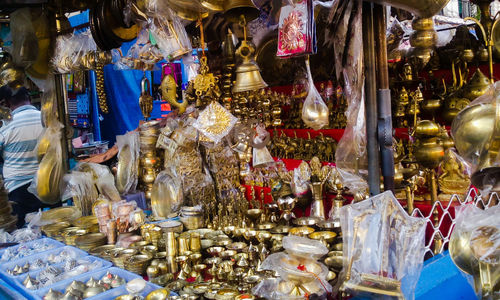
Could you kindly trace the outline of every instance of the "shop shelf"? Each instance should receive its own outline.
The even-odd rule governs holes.
[[[134,279],[141,277],[131,272],[119,268],[113,267],[109,267],[111,268],[102,269],[94,272],[90,272],[73,278],[68,282],[62,282],[52,285],[51,287],[43,288],[37,291],[34,296],[34,299],[38,300],[42,300],[44,295],[48,292],[50,288],[57,291],[64,293],[66,289],[71,283],[73,280],[80,281],[85,283],[92,277],[97,280],[101,278],[108,272],[114,275],[117,275],[124,279],[128,282]],[[114,294],[113,291],[121,288],[122,287],[117,287],[100,294],[93,297],[87,298],[89,300],[114,299],[114,297],[106,297],[105,294]]]
[[[16,276],[8,274],[7,270],[13,269],[16,265],[23,266],[27,263],[31,263],[38,259],[43,259],[41,260],[46,261],[48,256],[53,254],[58,255],[64,251],[72,251],[76,254],[75,258],[79,259],[89,255],[85,252],[77,248],[70,246],[64,246],[66,247],[57,248],[46,251],[40,254],[37,254],[20,259],[11,261],[0,265],[0,273],[3,278],[7,281],[12,282],[18,277],[24,275],[22,274]],[[58,265],[56,264],[49,264],[52,265]],[[36,269],[32,272],[37,271]]]
[[[59,281],[47,286],[45,286],[35,290],[26,289],[22,283],[28,275],[35,279],[42,270],[33,271],[23,275],[15,277],[14,281],[12,283],[13,286],[20,289],[21,292],[31,298],[35,297],[37,291],[46,290],[50,289],[53,285],[66,283],[67,285],[80,276],[101,270],[106,269],[112,266],[112,263],[94,256],[87,256],[82,258],[78,258],[79,260],[83,260],[87,261],[91,263],[101,263],[101,266],[79,275]],[[62,263],[53,265],[53,267],[62,267],[64,263]]]

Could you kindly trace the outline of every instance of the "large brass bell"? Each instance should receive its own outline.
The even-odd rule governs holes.
[[[268,86],[266,82],[263,79],[260,73],[260,70],[254,59],[255,49],[251,46],[244,40],[240,46],[236,51],[236,54],[242,56],[243,62],[236,68],[236,81],[231,92],[235,93],[253,90],[256,90],[264,88]]]
[[[259,9],[255,6],[251,0],[225,0],[223,5],[224,11],[224,18],[230,22],[238,23],[242,14],[247,22],[249,22],[259,17],[260,13]]]
[[[406,0],[372,0],[370,1],[406,10],[412,13],[421,17],[431,17],[440,11],[450,0],[424,0],[420,1]]]

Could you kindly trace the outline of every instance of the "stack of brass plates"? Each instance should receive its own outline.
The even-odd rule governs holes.
[[[97,217],[93,216],[83,216],[71,222],[72,225],[79,228],[87,230],[87,232],[92,233],[99,232],[99,227]]]
[[[67,206],[63,207],[56,208],[46,211],[42,212],[41,221],[45,224],[51,224],[65,221],[70,222],[80,217],[81,217],[81,211],[77,207],[73,206]]]
[[[107,241],[107,238],[105,234],[101,233],[89,233],[76,237],[75,242],[75,246],[85,251],[88,251],[93,248],[100,246],[105,245]]]
[[[41,229],[44,233],[46,236],[51,237],[55,239],[60,241],[64,241],[64,237],[62,235],[64,229],[70,227],[70,223],[66,221],[62,221],[60,222],[59,222],[47,225],[41,227]]]
[[[133,272],[137,274],[141,275],[145,274],[146,269],[149,264],[150,260],[151,261],[152,257],[151,255],[143,254],[137,254],[139,255],[134,255],[129,258],[129,259],[125,261],[124,265],[126,270]]]
[[[0,229],[3,229],[8,232],[15,230],[16,228],[17,217],[12,215],[11,216],[12,211],[12,207],[8,200],[8,196],[6,191],[2,183],[4,183],[0,181],[1,188],[0,189]]]
[[[98,47],[102,50],[109,50],[120,47],[122,43],[134,40],[137,36],[139,28],[135,23],[126,23],[124,14],[126,1],[120,0],[100,0],[94,8],[90,9],[89,18],[89,22],[92,35]]]
[[[75,244],[75,241],[77,237],[88,233],[88,231],[79,227],[69,227],[62,229],[61,235],[65,244],[72,246],[76,245]]]
[[[90,249],[88,254],[100,257],[107,260],[111,260],[111,256],[115,247],[114,245],[103,245]]]

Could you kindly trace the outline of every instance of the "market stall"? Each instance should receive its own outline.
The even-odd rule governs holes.
[[[498,65],[500,27],[489,1],[475,0],[471,11],[481,11],[479,20],[461,6],[460,19],[441,15],[456,4],[447,0],[400,1],[226,0],[91,0],[10,0],[1,5],[0,100],[8,107],[1,109],[0,147],[3,153],[3,180],[0,192],[0,296],[9,299],[356,299],[379,298],[416,299],[497,299],[500,295],[500,208],[498,201],[500,115]]]

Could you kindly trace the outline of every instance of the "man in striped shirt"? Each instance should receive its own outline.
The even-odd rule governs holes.
[[[45,207],[53,207],[44,204],[34,195],[27,190],[33,179],[38,169],[38,164],[36,147],[39,139],[43,133],[43,129],[41,121],[41,112],[31,105],[29,94],[27,89],[22,87],[14,92],[7,84],[0,88],[0,101],[5,101],[5,105],[11,109],[12,119],[4,124],[0,129],[0,152],[3,159],[3,174],[5,187],[8,191],[8,200],[13,202],[13,211],[18,217],[17,227],[22,227],[25,222],[25,215],[29,213]]]

